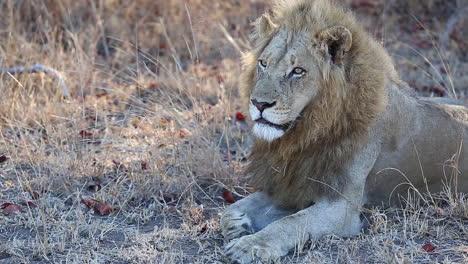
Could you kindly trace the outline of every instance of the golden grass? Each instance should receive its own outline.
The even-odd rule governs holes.
[[[236,199],[249,192],[242,175],[251,140],[246,122],[235,119],[236,112],[246,113],[238,97],[239,51],[248,48],[249,23],[269,5],[263,1],[156,0],[62,1],[0,0],[0,67],[29,66],[38,63],[57,69],[65,76],[71,96],[65,99],[57,80],[45,73],[12,74],[0,73],[0,155],[9,158],[0,164],[0,205],[6,202],[22,205],[22,214],[10,214],[0,211],[0,263],[183,263],[216,263],[224,260],[218,221],[225,204],[222,193],[225,188],[235,193]],[[310,263],[357,263],[468,262],[468,206],[466,197],[440,194],[433,203],[420,205],[412,200],[405,209],[372,210],[368,217],[372,222],[368,231],[357,238],[345,239],[330,237],[313,243],[298,256],[290,255],[283,262]],[[462,59],[462,41],[451,38],[444,47],[419,48],[422,40],[437,44],[436,36],[445,30],[445,21],[431,18],[423,30],[405,33],[403,26],[418,24],[414,18],[398,14],[396,6],[386,6],[385,11],[373,14],[376,8],[354,1],[350,2],[375,35],[383,39],[394,56],[403,78],[428,96],[442,90],[463,97],[466,92],[467,61]],[[82,199],[112,206],[112,214],[103,216],[86,206]],[[426,253],[421,246],[430,242],[438,247],[433,253]],[[370,1],[383,6],[384,1]],[[30,200],[35,206],[24,206]]]

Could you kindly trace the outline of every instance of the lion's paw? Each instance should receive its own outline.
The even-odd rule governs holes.
[[[271,245],[270,240],[263,239],[255,234],[252,235],[248,235],[234,240],[227,244],[225,248],[225,254],[235,263],[243,264],[250,263],[255,263],[259,262],[264,263],[277,262],[281,256],[287,255],[287,252],[282,252],[275,247]]]
[[[253,229],[251,220],[246,214],[239,211],[232,211],[224,214],[221,219],[221,223],[222,233],[225,239],[228,241],[247,235],[254,233],[254,229]]]

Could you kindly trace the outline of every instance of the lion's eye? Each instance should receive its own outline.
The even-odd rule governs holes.
[[[261,67],[266,67],[267,65],[267,64],[265,60],[259,60],[258,62]]]
[[[305,73],[306,71],[304,69],[299,67],[295,67],[292,72],[293,72],[294,75],[301,75]]]

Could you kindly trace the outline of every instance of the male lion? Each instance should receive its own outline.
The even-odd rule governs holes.
[[[461,106],[450,105],[416,97],[399,78],[389,56],[381,45],[372,39],[355,20],[352,14],[325,0],[277,0],[271,14],[265,14],[257,20],[254,35],[254,48],[243,57],[245,69],[242,81],[242,92],[249,103],[250,115],[254,121],[253,132],[256,138],[247,171],[260,191],[250,195],[229,207],[221,219],[222,234],[229,242],[225,248],[227,256],[241,263],[249,263],[255,260],[276,260],[308,239],[316,239],[325,235],[352,236],[361,231],[360,208],[365,204],[387,205],[399,200],[411,190],[418,192],[438,192],[448,185],[465,193],[468,189],[468,151],[462,146],[467,140],[468,110]]]

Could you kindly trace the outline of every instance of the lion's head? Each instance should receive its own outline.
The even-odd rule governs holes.
[[[313,102],[317,96],[323,82],[323,66],[331,67],[323,62],[327,61],[335,65],[340,65],[345,52],[349,51],[352,41],[352,36],[348,29],[338,26],[329,29],[316,39],[310,31],[300,31],[295,34],[291,34],[290,30],[285,26],[276,27],[267,16],[262,16],[260,20],[260,34],[267,36],[275,32],[270,41],[265,47],[258,57],[257,62],[255,83],[251,91],[249,109],[252,118],[255,122],[253,129],[255,135],[267,141],[272,141],[282,136],[295,122],[308,104]]]
[[[362,39],[368,36],[360,30],[354,19],[341,9],[331,5],[322,0],[299,0],[295,1],[277,1],[272,13],[261,16],[255,23],[254,42],[255,48],[244,56],[245,72],[243,89],[249,103],[249,112],[254,123],[253,130],[254,136],[271,143],[292,131],[297,131],[301,123],[307,123],[308,137],[312,141],[329,134],[332,127],[343,123],[342,117],[348,113],[359,114],[358,118],[369,119],[383,104],[383,95],[378,95],[371,101],[367,100],[368,108],[378,106],[373,109],[358,109],[359,105],[347,105],[342,102],[353,97],[366,96],[383,86],[384,78],[382,69],[366,69],[361,74],[359,67],[367,67],[368,63],[353,66],[357,61],[353,56],[363,48]],[[376,86],[363,93],[359,90],[368,87],[353,87],[357,84],[362,85],[364,80],[366,86],[375,81]],[[341,126],[337,127],[340,133],[353,126]],[[367,42],[365,49],[370,46]]]

